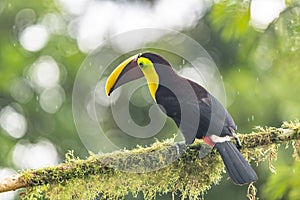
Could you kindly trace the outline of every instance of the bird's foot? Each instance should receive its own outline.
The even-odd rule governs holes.
[[[177,155],[181,155],[187,148],[187,146],[185,142],[183,141],[179,141],[181,142],[177,142],[175,143],[176,151]]]
[[[237,134],[235,133],[233,133],[233,136],[236,142],[238,150],[239,149],[243,148],[242,147],[241,141],[240,140]]]

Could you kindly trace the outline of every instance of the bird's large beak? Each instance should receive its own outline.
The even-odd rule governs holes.
[[[139,78],[143,77],[143,74],[139,67],[138,68],[137,59],[139,54],[138,54],[127,59],[120,64],[110,75],[107,80],[105,89],[106,91],[106,95],[108,96],[117,88],[126,83]]]

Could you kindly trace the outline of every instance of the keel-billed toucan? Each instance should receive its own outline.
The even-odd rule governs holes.
[[[215,146],[220,153],[229,175],[234,183],[240,185],[255,182],[258,178],[255,172],[241,154],[235,145],[230,141],[230,137],[234,137],[239,141],[235,133],[236,126],[232,118],[225,108],[208,91],[198,84],[190,80],[184,78],[176,74],[169,63],[162,57],[153,53],[148,52],[135,55],[122,62],[111,74],[108,78],[106,84],[106,94],[110,95],[113,90],[126,83],[145,76],[150,93],[154,100],[167,115],[172,118],[182,133],[187,144],[193,143],[196,138],[202,139],[211,146]]]

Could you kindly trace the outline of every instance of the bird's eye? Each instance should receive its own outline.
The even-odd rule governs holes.
[[[140,62],[139,65],[142,69],[144,67],[144,63],[142,62]]]

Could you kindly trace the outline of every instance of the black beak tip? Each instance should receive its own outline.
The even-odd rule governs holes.
[[[114,89],[114,85],[109,91],[107,94],[107,96],[110,96]]]

